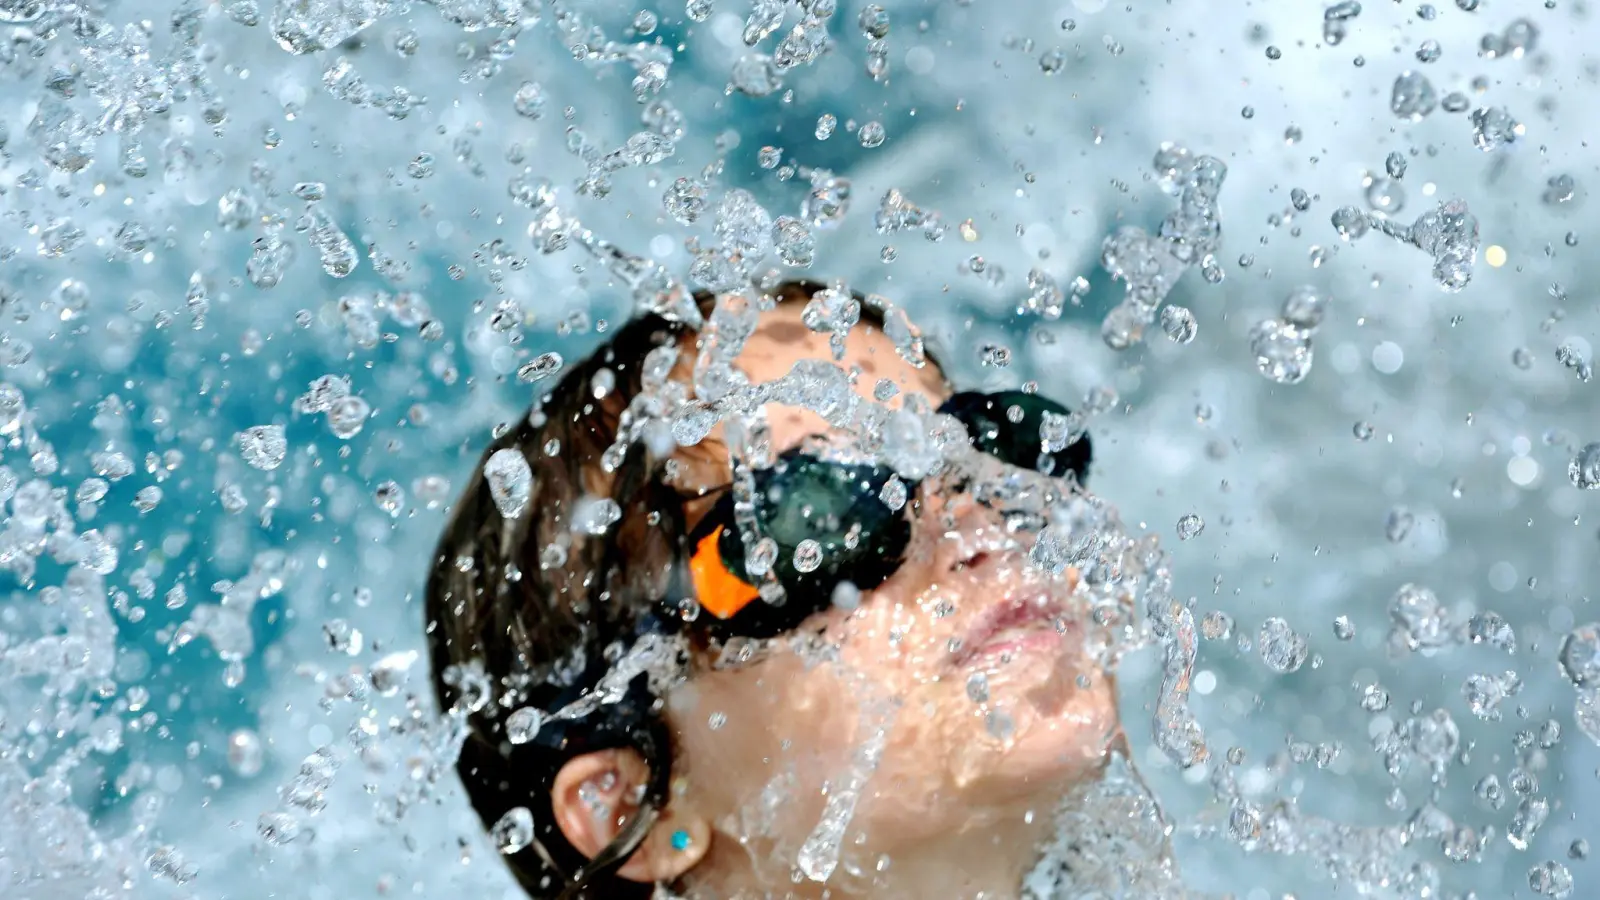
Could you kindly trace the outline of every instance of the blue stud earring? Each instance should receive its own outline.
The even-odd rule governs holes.
[[[691,844],[691,835],[685,830],[680,829],[672,833],[671,838],[671,845],[674,850],[678,852],[685,852]]]

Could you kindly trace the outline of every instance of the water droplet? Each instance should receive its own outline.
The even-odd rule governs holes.
[[[814,228],[831,229],[839,226],[848,211],[851,197],[851,181],[826,170],[813,170],[810,180],[810,188],[801,203],[801,219]]]
[[[1466,94],[1460,91],[1452,91],[1444,96],[1440,102],[1440,108],[1449,113],[1456,113],[1465,112],[1471,104]]]
[[[811,232],[800,219],[790,216],[779,216],[773,225],[773,244],[781,260],[788,266],[801,268],[811,266],[815,257],[815,239]]]
[[[230,770],[235,774],[245,778],[253,777],[263,769],[265,755],[263,743],[254,731],[246,729],[237,729],[229,735],[227,749],[227,759]]]
[[[39,149],[42,158],[55,169],[69,173],[81,171],[92,163],[97,134],[90,123],[63,100],[47,93],[39,104],[34,117],[28,125],[27,132]]]
[[[294,54],[303,54],[336,48],[375,22],[387,5],[380,0],[277,0],[269,21],[269,26],[275,39],[287,51]]]
[[[1562,365],[1571,370],[1576,374],[1580,381],[1587,383],[1593,376],[1592,366],[1586,354],[1576,345],[1572,343],[1564,343],[1556,349],[1556,358]]]
[[[409,670],[418,657],[417,651],[402,651],[386,655],[374,663],[369,670],[369,680],[373,690],[382,696],[394,696],[404,687],[409,677]]]
[[[1415,522],[1415,516],[1411,511],[1402,506],[1396,506],[1389,511],[1385,520],[1385,534],[1388,541],[1392,543],[1400,543],[1408,536]]]
[[[1296,288],[1289,293],[1284,300],[1280,315],[1285,322],[1308,333],[1320,327],[1324,319],[1331,300],[1328,294],[1313,286],[1305,285]]]
[[[1177,533],[1180,540],[1188,540],[1201,534],[1204,528],[1204,523],[1200,516],[1193,514],[1188,514],[1181,517],[1177,523]]]
[[[301,830],[298,820],[287,813],[274,811],[261,814],[258,820],[257,833],[266,843],[279,846],[291,843],[299,837]]]
[[[542,86],[532,81],[526,81],[521,84],[513,96],[513,108],[517,115],[533,120],[541,119],[546,101]]]
[[[1356,207],[1346,205],[1335,210],[1331,217],[1331,222],[1341,238],[1348,241],[1354,241],[1359,239],[1367,233],[1370,227],[1367,217]]]
[[[783,3],[778,0],[756,0],[745,22],[741,35],[743,41],[746,46],[754,46],[769,36],[781,26],[785,12]]]
[[[1260,657],[1270,669],[1281,674],[1293,673],[1301,668],[1308,655],[1308,646],[1305,638],[1294,631],[1284,619],[1274,617],[1266,620],[1259,629],[1258,646]]]
[[[217,201],[218,210],[217,219],[218,226],[228,231],[236,231],[247,227],[256,218],[257,204],[250,195],[237,188],[224,192]]]
[[[867,148],[875,148],[883,144],[886,138],[886,132],[884,127],[880,122],[872,121],[861,126],[858,132],[858,140],[861,146]]]
[[[1391,112],[1397,117],[1414,121],[1419,121],[1433,111],[1438,106],[1438,96],[1430,81],[1422,73],[1408,70],[1399,75],[1393,85],[1391,94],[1390,105]]]
[[[1574,879],[1565,865],[1554,861],[1547,861],[1532,866],[1528,872],[1528,881],[1531,889],[1538,894],[1560,900],[1571,897],[1574,887]]]
[[[1446,709],[1436,709],[1430,715],[1410,718],[1398,729],[1406,743],[1417,756],[1434,768],[1440,770],[1449,765],[1460,744],[1460,730]]]
[[[530,844],[534,836],[534,824],[532,815],[527,808],[518,806],[511,809],[502,816],[491,829],[491,836],[502,855],[512,855],[518,853]]]
[[[1558,655],[1563,672],[1571,683],[1580,689],[1591,690],[1600,686],[1600,623],[1589,623],[1577,627],[1564,637]]]
[[[361,632],[342,619],[335,618],[323,624],[324,639],[332,652],[353,656],[358,655],[364,644],[364,638]]]
[[[678,177],[663,195],[663,206],[670,215],[681,224],[688,225],[697,221],[706,208],[708,192],[703,183],[686,177]]]
[[[880,500],[892,510],[900,510],[905,504],[909,497],[909,491],[906,484],[897,476],[890,478],[881,489],[879,495]]]
[[[573,512],[573,526],[578,532],[593,536],[605,535],[614,524],[621,519],[621,510],[616,501],[608,497],[586,497]]]
[[[1364,687],[1360,702],[1363,709],[1369,712],[1380,712],[1387,709],[1390,703],[1390,694],[1378,684],[1370,684]]]
[[[254,468],[265,471],[276,469],[286,459],[287,445],[284,427],[280,425],[266,425],[252,427],[236,435],[236,440],[242,457],[247,464]],[[4,433],[4,429],[0,427],[0,433]]]
[[[1233,618],[1226,613],[1219,611],[1213,611],[1208,613],[1202,618],[1201,627],[1201,633],[1208,640],[1227,640],[1231,637],[1233,630]]]
[[[391,480],[387,480],[378,484],[374,491],[374,501],[380,509],[392,516],[398,516],[404,502],[404,491],[399,484]]]
[[[518,380],[524,383],[534,383],[550,377],[560,371],[564,365],[564,360],[560,354],[552,351],[541,354],[518,368]]]
[[[985,715],[985,729],[993,737],[1002,741],[1009,741],[1015,734],[1015,723],[1011,716],[1002,710],[992,709]]]
[[[1187,307],[1168,305],[1161,312],[1160,319],[1163,330],[1174,343],[1187,344],[1193,341],[1197,333],[1197,323],[1193,314]]]
[[[505,725],[507,740],[514,745],[526,744],[534,738],[542,727],[545,717],[542,711],[533,707],[524,707],[516,710],[508,716]]]
[[[974,703],[985,703],[989,698],[989,687],[986,675],[982,672],[974,672],[969,676],[966,686],[967,695]]]
[[[1519,804],[1506,830],[1506,837],[1513,847],[1519,850],[1526,850],[1548,817],[1549,811],[1548,801],[1537,797],[1526,797]]]
[[[484,464],[483,474],[495,504],[504,519],[518,518],[526,508],[531,495],[532,483],[532,473],[528,461],[520,449],[513,447],[506,447],[494,452]]]
[[[1548,178],[1546,188],[1542,195],[1542,201],[1548,205],[1558,205],[1571,201],[1575,195],[1576,187],[1575,180],[1570,174],[1559,174]]]
[[[1515,120],[1504,107],[1477,108],[1472,114],[1470,118],[1473,129],[1473,144],[1485,153],[1513,144],[1524,132],[1524,126]]]
[[[1278,384],[1292,385],[1303,381],[1310,372],[1314,360],[1310,333],[1280,319],[1266,319],[1257,324],[1250,332],[1250,345],[1259,373]]]
[[[1501,716],[1498,706],[1506,699],[1521,691],[1522,684],[1515,672],[1508,671],[1504,675],[1476,674],[1468,677],[1462,684],[1461,693],[1470,711],[1478,718],[1487,721],[1498,721]]]
[[[1574,486],[1587,490],[1600,489],[1600,442],[1594,442],[1584,446],[1569,463],[1568,472],[1569,478]]]
[[[1390,613],[1397,632],[1411,650],[1442,647],[1451,641],[1450,626],[1446,613],[1435,594],[1426,587],[1408,583],[1400,587],[1391,599]]]
[[[332,434],[343,440],[348,440],[359,434],[371,412],[371,408],[367,401],[354,395],[338,399],[327,411],[327,421]]]
[[[725,250],[740,257],[747,264],[752,265],[767,256],[772,250],[773,217],[749,192],[742,189],[733,189],[726,193],[716,208],[714,230]]]
[[[1442,289],[1452,292],[1459,291],[1470,282],[1479,242],[1479,226],[1476,217],[1472,215],[1463,201],[1451,199],[1420,215],[1408,231],[1395,232],[1397,236],[1407,240],[1434,258],[1433,277]]]
[[[793,554],[793,565],[796,570],[803,573],[813,572],[821,565],[823,558],[823,550],[819,542],[808,538],[799,542]]]
[[[772,58],[763,53],[748,53],[734,65],[731,74],[731,84],[734,89],[751,97],[765,97],[777,91],[782,85],[781,75]]]
[[[1562,727],[1559,721],[1552,719],[1547,721],[1541,726],[1538,738],[1539,747],[1546,750],[1553,749],[1560,744],[1562,736]]]
[[[1387,215],[1397,213],[1403,208],[1405,201],[1405,190],[1399,181],[1393,178],[1374,178],[1367,187],[1365,194],[1366,201],[1373,210]],[[1400,171],[1404,171],[1403,164]]]
[[[1011,358],[1011,352],[1008,347],[1001,345],[986,344],[980,347],[979,355],[982,365],[1003,368],[1009,366]]]

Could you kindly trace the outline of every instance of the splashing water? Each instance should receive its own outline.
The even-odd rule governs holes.
[[[1164,192],[1176,195],[1179,205],[1163,222],[1158,236],[1152,237],[1137,227],[1125,227],[1104,240],[1101,257],[1102,266],[1124,285],[1124,301],[1105,316],[1100,333],[1111,349],[1124,350],[1141,340],[1143,332],[1186,268],[1193,266],[1212,267],[1214,255],[1220,248],[1221,230],[1218,197],[1228,169],[1221,161],[1209,156],[1191,157],[1186,149],[1165,143],[1152,163]]]
[[[451,672],[464,704],[439,711],[423,690],[416,594],[428,552],[484,434],[518,426],[527,406],[635,311],[705,327],[687,387],[668,378],[681,350],[658,350],[603,462],[617,472],[631,444],[695,446],[726,427],[744,479],[772,453],[756,409],[776,397],[820,414],[903,475],[887,506],[915,506],[914,480],[960,473],[1008,509],[1028,558],[1044,573],[1078,570],[1098,659],[1124,665],[1129,708],[1150,702],[1152,731],[1061,803],[1025,896],[1200,896],[1177,875],[1244,896],[1343,889],[1364,897],[1587,896],[1579,850],[1595,800],[1578,733],[1600,744],[1590,509],[1600,470],[1588,399],[1592,331],[1582,140],[1551,116],[1591,100],[1579,4],[1548,4],[1493,22],[1489,6],[1272,8],[1245,25],[1180,3],[1150,22],[1114,5],[1079,2],[1067,21],[1045,6],[683,2],[612,8],[602,4],[274,0],[145,7],[0,2],[0,79],[13,103],[0,113],[0,566],[13,582],[0,611],[0,839],[8,897],[502,893],[512,889],[497,859],[532,837],[526,807],[480,829],[460,802],[452,770],[472,711],[512,696],[477,668]],[[1040,439],[1095,433],[1097,490],[1178,534],[1170,553],[1098,495],[1075,489],[1047,500],[1015,482],[985,478],[933,415],[860,399],[835,359],[754,385],[731,363],[779,271],[830,281],[805,325],[837,343],[862,328],[849,285],[883,316],[896,353],[953,377],[1060,395],[1081,382],[1113,386]],[[796,863],[806,878],[833,881],[895,718],[869,722]],[[514,745],[620,696],[623,675],[645,673],[665,693],[682,677],[680,647],[648,644],[612,659],[614,675],[573,708],[505,707]],[[514,523],[533,511],[533,464],[574,447],[496,453],[481,475],[497,517]],[[624,513],[599,497],[571,511],[573,538],[611,534]],[[1200,787],[1205,810],[1172,827],[1158,802]],[[1150,173],[1137,166],[1164,131],[1208,142],[1214,157],[1163,144]],[[574,545],[554,542],[523,565],[560,567]],[[1393,28],[1408,35],[1392,64],[1371,41]],[[690,289],[725,292],[704,323]],[[1308,861],[1313,871],[1278,872],[1267,853]],[[1426,253],[1432,272],[1412,271],[1395,245]],[[625,372],[585,386],[602,406]],[[1221,262],[1224,199],[1234,268]],[[1321,45],[1283,38],[1321,25]],[[763,582],[780,561],[753,554]],[[1168,340],[1142,340],[1157,315]]]
[[[864,712],[868,719],[864,724],[868,734],[859,745],[856,755],[829,794],[822,818],[801,847],[796,860],[798,869],[808,880],[826,882],[838,865],[840,851],[862,790],[881,758],[893,716]]]
[[[1466,287],[1471,280],[1479,246],[1479,222],[1462,200],[1449,200],[1420,215],[1409,227],[1396,224],[1375,214],[1364,217],[1353,207],[1345,207],[1335,213],[1333,226],[1348,240],[1355,240],[1366,234],[1368,227],[1421,249],[1433,259],[1433,276],[1439,287],[1448,292],[1457,292]]]
[[[1131,770],[1125,757],[1118,752],[1109,761],[1104,778],[1063,802],[1064,815],[1057,819],[1056,833],[1023,883],[1023,898],[1033,900],[1069,896],[1142,897],[1174,899],[1200,896],[1184,888],[1166,846],[1168,826],[1156,801]]]

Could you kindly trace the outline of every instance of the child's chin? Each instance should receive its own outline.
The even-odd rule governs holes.
[[[953,774],[958,792],[989,802],[1049,805],[1053,797],[1088,779],[1101,769],[1106,758],[1105,727],[1099,721],[1086,722],[1061,716],[1050,716],[1027,704],[1005,713],[1009,720],[997,729],[1005,736],[997,737],[994,722],[974,724],[982,733],[963,749]]]
[[[1008,757],[1008,780],[1023,791],[1035,791],[1050,788],[1067,789],[1091,777],[1103,767],[1107,758],[1104,741],[1078,727],[1065,726],[1061,723],[1050,723],[1056,727],[1035,729],[1031,734],[1017,741]]]

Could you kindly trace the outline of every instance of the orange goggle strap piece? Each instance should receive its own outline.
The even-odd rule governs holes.
[[[758,590],[731,572],[724,564],[718,544],[725,526],[718,525],[698,541],[690,561],[690,567],[695,597],[702,609],[718,619],[728,620],[760,597]]]

